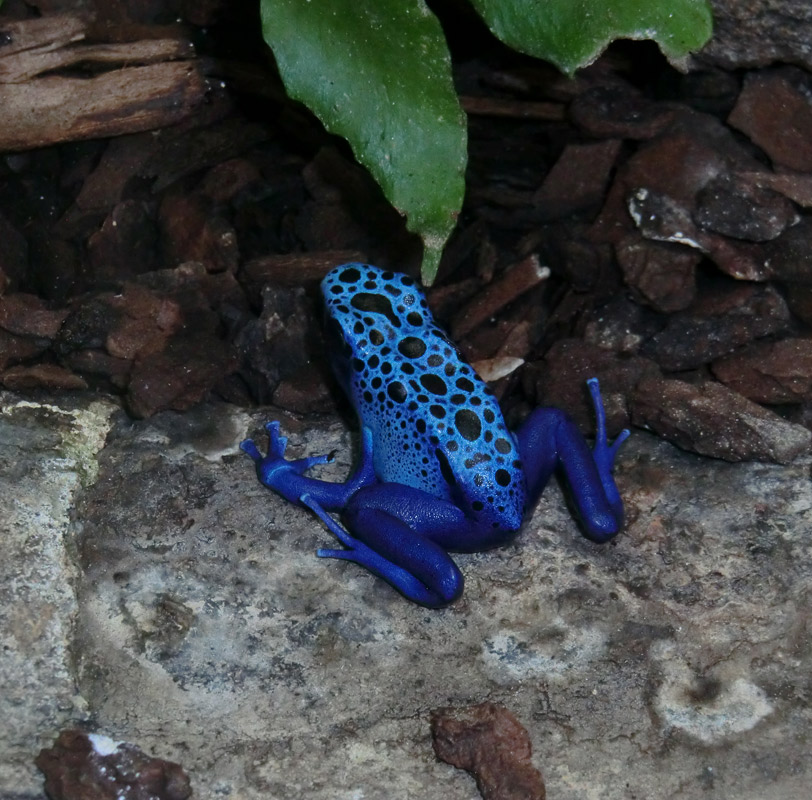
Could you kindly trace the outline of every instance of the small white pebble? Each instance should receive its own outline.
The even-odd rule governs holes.
[[[96,753],[102,756],[110,755],[116,752],[122,742],[114,742],[111,738],[101,734],[88,734],[88,738]]]

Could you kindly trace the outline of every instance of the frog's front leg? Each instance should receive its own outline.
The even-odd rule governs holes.
[[[438,608],[447,605],[457,599],[463,592],[463,576],[445,548],[463,547],[468,538],[476,536],[476,523],[466,518],[458,507],[418,489],[394,483],[381,483],[364,487],[351,497],[341,516],[346,528],[337,522],[310,496],[303,497],[303,503],[312,509],[347,549],[320,549],[318,556],[343,559],[357,563],[385,580],[409,599],[424,606]]]
[[[596,441],[592,451],[572,419],[564,412],[555,408],[540,408],[533,412],[517,432],[517,441],[527,481],[529,508],[536,502],[553,471],[558,467],[562,470],[581,520],[586,536],[596,542],[606,542],[618,533],[623,524],[624,513],[623,505],[612,474],[613,464],[619,448],[629,435],[629,430],[624,430],[611,445],[607,442],[604,409],[597,379],[593,378],[587,381],[596,417]]]
[[[252,439],[245,439],[239,447],[255,461],[258,478],[265,485],[291,502],[301,506],[308,506],[301,500],[306,494],[324,507],[333,510],[345,507],[350,497],[362,487],[375,482],[372,453],[372,433],[367,427],[362,432],[362,447],[361,462],[358,468],[345,483],[334,483],[310,478],[303,474],[312,466],[332,461],[332,455],[324,455],[288,461],[284,456],[288,438],[280,436],[279,423],[274,421],[264,425],[269,435],[268,455],[262,456]]]

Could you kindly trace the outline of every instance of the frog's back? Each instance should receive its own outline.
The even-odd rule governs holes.
[[[409,485],[455,503],[469,515],[494,528],[514,530],[521,524],[525,498],[525,484],[516,443],[506,427],[497,400],[433,320],[422,292],[410,277],[362,264],[347,264],[332,270],[322,282],[327,324],[337,372],[364,426],[372,429],[375,470],[379,480]]]

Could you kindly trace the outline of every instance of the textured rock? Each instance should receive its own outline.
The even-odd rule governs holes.
[[[94,482],[98,473],[97,453],[103,446],[115,406],[95,402],[69,407],[20,401],[7,393],[0,393],[0,539],[3,543],[3,556],[0,560],[0,686],[0,714],[6,722],[0,729],[0,796],[7,798],[42,798],[42,782],[32,759],[42,744],[40,737],[50,738],[69,721],[84,721],[88,709],[76,691],[75,659],[70,651],[78,607],[75,582],[80,573],[76,564],[72,513],[80,487]]]
[[[71,426],[75,442],[90,440],[89,459],[100,470],[78,499],[53,482],[65,465],[52,456],[61,436],[47,430],[54,419],[85,419],[24,405],[15,419],[0,415],[0,458],[8,491],[3,508],[31,507],[29,518],[9,520],[19,543],[5,550],[2,611],[5,642],[19,649],[0,654],[4,682],[0,769],[0,797],[44,800],[32,757],[65,727],[79,721],[183,765],[198,797],[255,800],[292,796],[320,800],[348,797],[389,798],[395,786],[412,797],[472,800],[474,779],[435,759],[430,746],[430,709],[492,702],[508,708],[525,725],[551,798],[581,800],[598,786],[601,799],[769,797],[784,800],[805,797],[812,774],[812,758],[804,735],[812,723],[809,682],[812,666],[805,592],[812,578],[808,531],[812,515],[808,460],[788,466],[725,463],[689,455],[640,432],[624,446],[617,473],[628,511],[626,530],[607,547],[581,538],[559,491],[551,485],[525,529],[509,547],[456,557],[468,582],[462,601],[439,613],[417,607],[356,565],[318,560],[313,551],[334,542],[312,515],[281,500],[258,484],[252,466],[235,448],[270,415],[266,409],[251,420],[234,408],[211,406],[100,429],[90,438]],[[339,481],[347,472],[355,439],[336,422],[327,429],[283,419],[292,457],[336,450],[336,463],[322,466],[323,477]],[[42,459],[33,470],[20,457],[33,452]],[[43,619],[49,638],[38,636]]]

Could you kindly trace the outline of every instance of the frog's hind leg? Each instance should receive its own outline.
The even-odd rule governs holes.
[[[439,545],[411,529],[405,522],[380,509],[352,503],[343,515],[355,537],[337,522],[310,496],[304,495],[300,502],[312,510],[348,549],[319,549],[318,556],[348,560],[357,563],[388,582],[410,600],[431,608],[443,607],[457,599],[463,592],[463,577],[453,560]]]
[[[596,440],[592,450],[573,421],[566,413],[556,408],[540,408],[533,412],[517,432],[517,439],[528,486],[528,498],[531,505],[536,502],[553,471],[561,469],[580,517],[585,534],[595,542],[606,542],[618,533],[623,524],[624,510],[612,473],[615,458],[620,446],[630,434],[626,429],[610,445],[606,437],[604,410],[597,379],[593,378],[587,382],[596,416]]]

